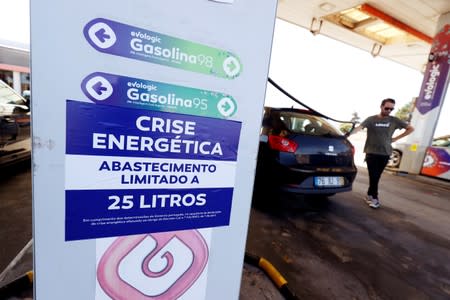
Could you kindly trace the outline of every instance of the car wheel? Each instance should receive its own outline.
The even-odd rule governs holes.
[[[274,205],[277,192],[275,185],[270,181],[264,173],[257,172],[255,179],[253,193],[252,202],[255,208],[258,208],[262,210],[266,210],[270,209]]]
[[[387,166],[391,168],[398,168],[400,165],[401,160],[402,156],[402,153],[398,150],[394,149],[392,152],[392,153],[388,162]]]

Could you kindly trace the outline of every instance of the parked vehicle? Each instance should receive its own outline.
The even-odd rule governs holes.
[[[387,167],[392,168],[398,168],[400,165],[403,152],[403,148],[400,146],[395,146],[397,147],[392,149],[392,153],[388,162]]]
[[[442,179],[449,181],[450,179],[450,135],[447,135],[433,139],[432,145],[427,148],[422,168],[421,170],[421,174],[424,175]]]
[[[0,167],[1,167],[24,160],[29,159],[31,155],[30,119],[30,113],[29,102],[6,84],[0,80]]]
[[[404,150],[405,150],[406,145],[403,143],[395,143],[394,145],[393,143],[393,148],[392,153],[388,162],[387,167],[394,168],[398,168],[400,165]],[[432,140],[432,142],[431,146],[434,147],[450,147],[450,135],[444,135],[446,136],[437,137]]]
[[[256,173],[255,180],[255,195],[262,197],[270,197],[274,192],[283,191],[299,194],[303,194],[327,196],[341,192],[350,191],[357,172],[354,162],[354,147],[341,132],[319,115],[308,110],[289,108],[277,108],[265,107],[261,131]]]
[[[441,147],[446,148],[450,147],[450,135],[444,135],[446,136],[437,137],[433,139],[431,146],[436,147]]]

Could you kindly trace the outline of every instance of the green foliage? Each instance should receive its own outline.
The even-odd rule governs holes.
[[[353,125],[350,123],[343,123],[339,125],[339,128],[344,134],[350,132],[350,129],[351,131]],[[359,124],[360,122],[360,118],[357,112],[356,111],[352,113],[352,117],[350,121],[353,123]]]
[[[411,118],[411,115],[414,107],[415,99],[413,99],[402,107],[396,112],[395,116],[404,121],[409,122]]]
[[[340,130],[344,133],[346,133],[350,131],[352,127],[352,124],[346,123],[342,123],[339,127]]]

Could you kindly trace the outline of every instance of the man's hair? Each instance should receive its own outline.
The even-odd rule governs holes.
[[[385,106],[383,105],[387,102],[391,102],[389,103],[395,104],[395,100],[391,98],[387,98],[383,100],[382,99],[381,106]]]

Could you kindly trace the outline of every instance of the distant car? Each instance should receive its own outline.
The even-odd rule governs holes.
[[[327,196],[341,192],[350,191],[357,172],[354,162],[354,147],[341,132],[317,114],[308,110],[289,108],[277,108],[265,107],[261,131],[256,173],[254,193],[261,197],[270,197],[272,192],[285,191],[298,194],[303,194]]]
[[[392,153],[388,162],[387,167],[392,168],[397,168],[400,166],[401,160],[403,153],[404,149],[404,145],[400,144],[396,144],[394,145],[393,146]]]
[[[29,102],[6,84],[0,80],[0,167],[1,167],[24,160],[29,159],[31,155],[30,119],[30,113]]]
[[[401,161],[406,145],[402,143],[395,143],[394,145],[393,143],[393,148],[392,153],[388,162],[387,166],[391,168],[399,168]],[[446,136],[437,137],[432,140],[432,142],[431,146],[436,147],[450,147],[450,135],[444,135]]]
[[[446,135],[441,137],[433,139],[432,146],[427,147],[421,171],[421,174],[424,175],[445,180],[450,181],[450,135]]]
[[[446,148],[450,147],[450,135],[446,135],[444,136],[438,137],[433,139],[431,146],[436,147],[442,147]]]

